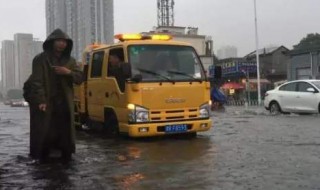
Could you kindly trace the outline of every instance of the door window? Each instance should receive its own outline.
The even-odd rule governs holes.
[[[308,92],[307,89],[309,88],[313,88],[311,85],[305,82],[299,82],[298,85],[298,92]]]
[[[120,90],[123,92],[124,92],[125,88],[125,82],[126,78],[125,74],[122,69],[122,64],[124,64],[124,52],[123,48],[114,48],[116,49],[112,49],[109,51],[108,68],[108,72],[107,70],[108,76],[109,77],[114,77],[116,80]]]
[[[290,84],[286,84],[280,87],[279,90],[282,91],[296,91],[296,83],[288,83]]]
[[[103,51],[101,52],[97,52],[93,54],[92,66],[91,71],[91,78],[100,78],[102,75],[102,69],[104,57],[104,53]]]
[[[108,66],[108,76],[114,77],[118,78],[115,76],[118,74],[117,72],[120,67],[120,63],[121,65],[124,61],[124,52],[122,48],[118,48],[114,49],[111,49],[109,53]]]

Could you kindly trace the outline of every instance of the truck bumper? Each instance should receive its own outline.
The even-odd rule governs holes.
[[[212,120],[210,119],[207,119],[203,120],[183,121],[175,122],[153,123],[130,124],[124,124],[120,125],[120,132],[124,132],[128,134],[128,136],[133,137],[143,137],[160,136],[176,134],[191,133],[207,131],[212,127]],[[179,126],[187,126],[187,130],[178,131],[172,130],[174,131],[166,131],[166,126],[173,126],[175,129],[177,125],[179,130]]]

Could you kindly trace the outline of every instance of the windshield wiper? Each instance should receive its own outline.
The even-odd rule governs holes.
[[[169,73],[176,74],[184,76],[186,76],[195,80],[196,81],[200,82],[201,84],[202,80],[197,78],[196,78],[193,76],[183,72],[178,71],[168,70],[167,72]]]
[[[170,82],[174,83],[174,81],[170,79],[170,78],[159,73],[153,71],[140,68],[137,68],[138,71],[142,72],[156,76],[158,76],[164,79],[165,79]]]

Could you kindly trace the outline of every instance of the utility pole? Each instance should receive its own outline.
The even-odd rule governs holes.
[[[311,75],[311,79],[314,79],[314,75],[313,70],[314,70],[313,67],[313,55],[311,51],[310,54],[310,68],[311,72],[310,70]]]
[[[256,0],[254,0],[254,12],[255,28],[255,33],[256,49],[256,53],[257,69],[257,83],[258,99],[258,103],[260,107],[261,104],[261,95],[260,78],[260,64],[258,48],[259,48],[258,37],[257,17],[256,4]]]

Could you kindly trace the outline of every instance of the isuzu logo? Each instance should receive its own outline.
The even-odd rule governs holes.
[[[180,98],[168,98],[164,100],[166,101],[164,102],[169,103],[183,103],[187,100]]]

